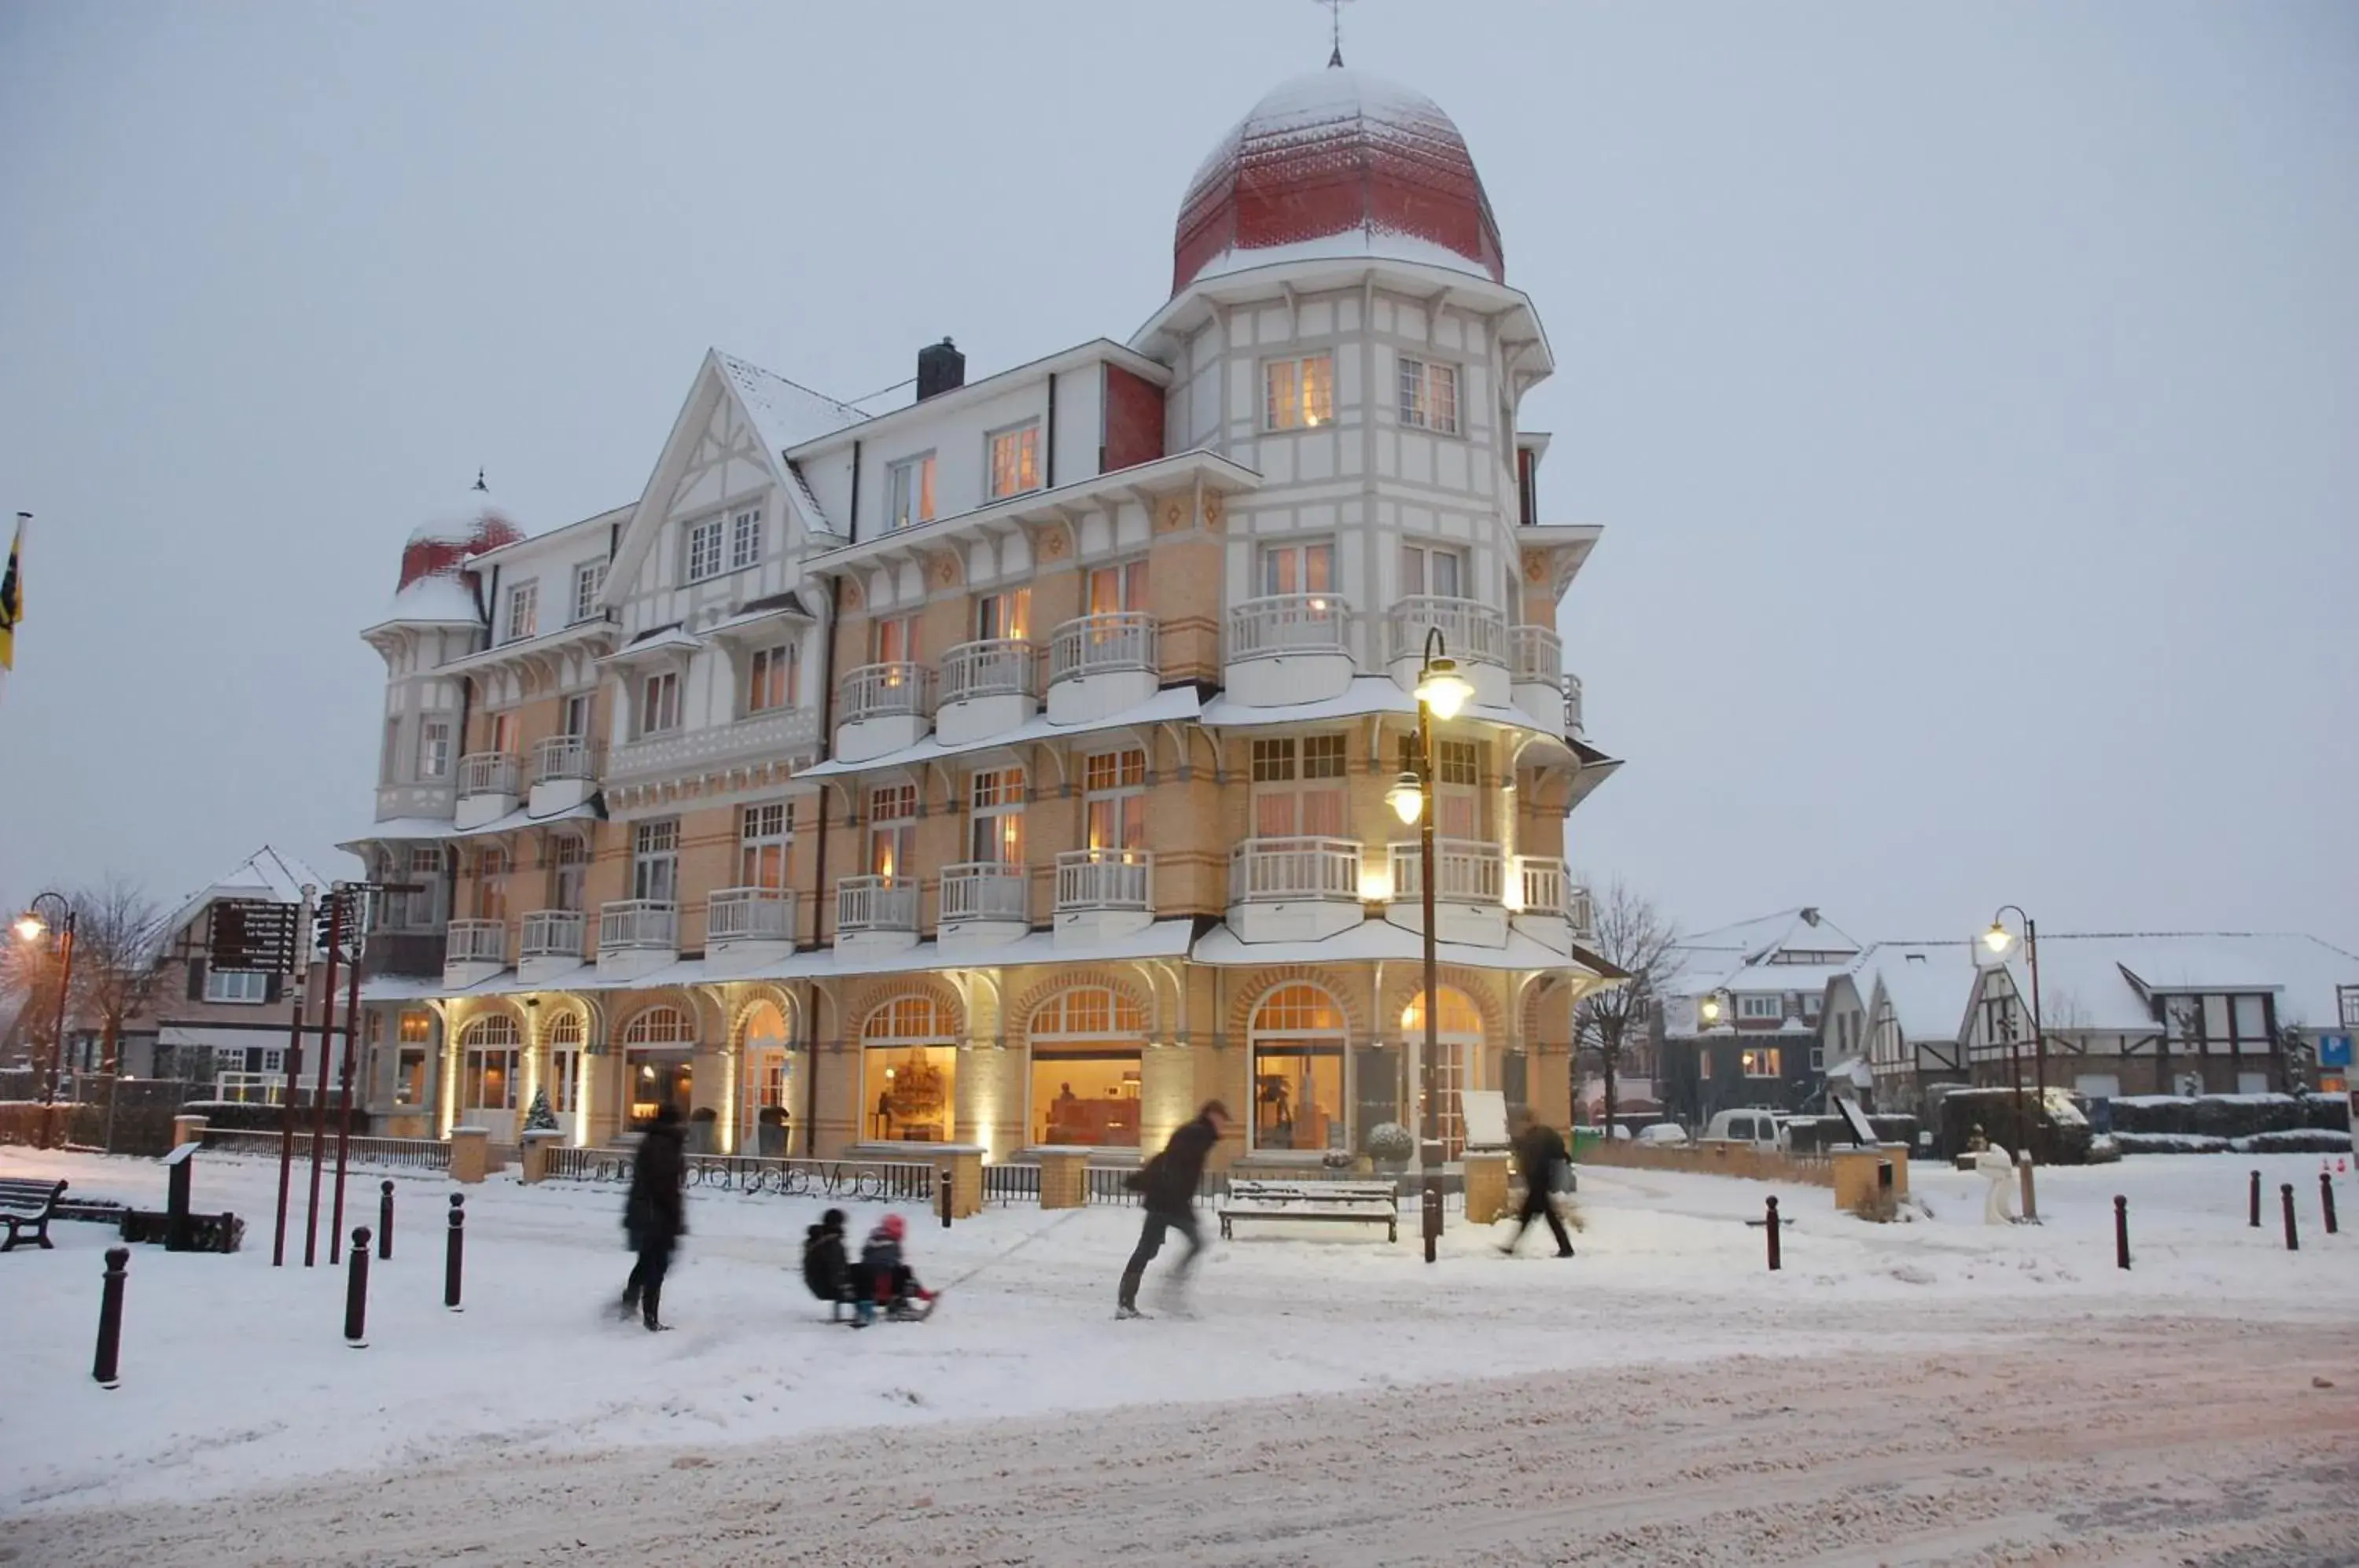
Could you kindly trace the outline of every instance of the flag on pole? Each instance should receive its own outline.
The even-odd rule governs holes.
[[[19,513],[5,568],[0,570],[0,676],[13,669],[15,632],[22,618],[22,578],[21,557],[27,515]]]

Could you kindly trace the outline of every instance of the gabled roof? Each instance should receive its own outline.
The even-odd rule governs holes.
[[[2043,1023],[2049,1031],[2082,1029],[2151,1031],[2157,1029],[2155,998],[2184,993],[2268,993],[2276,995],[2279,1021],[2331,1028],[2337,1018],[2337,985],[2359,984],[2359,956],[2303,933],[2179,932],[2041,935],[2039,953]],[[2029,995],[2028,965],[2019,946],[2010,952],[2005,966],[2018,991]]]
[[[1963,1034],[1968,1007],[1981,971],[1975,966],[1974,942],[1962,940],[1951,942],[1875,943],[1864,953],[1854,967],[1865,1002],[1873,1010],[1878,990],[1907,1040],[1957,1041]]]
[[[772,456],[782,463],[786,452],[871,417],[867,414],[714,348],[712,356],[728,380]]]
[[[1715,989],[1814,992],[1852,967],[1863,946],[1838,929],[1814,907],[1804,906],[1685,936],[1671,951],[1670,990],[1693,996]],[[1799,963],[1780,961],[1799,954],[1835,954],[1834,959],[1812,959]]]
[[[151,964],[170,941],[208,910],[214,902],[228,899],[261,900],[282,903],[300,903],[305,886],[324,891],[332,883],[303,863],[266,844],[224,876],[190,898],[150,927],[142,942]]]

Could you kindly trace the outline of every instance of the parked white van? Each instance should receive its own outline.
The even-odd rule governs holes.
[[[1778,1151],[1788,1147],[1788,1138],[1782,1122],[1777,1113],[1764,1109],[1723,1110],[1712,1115],[1701,1142],[1728,1142],[1745,1144],[1761,1151]]]

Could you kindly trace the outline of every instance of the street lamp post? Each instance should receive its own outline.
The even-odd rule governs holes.
[[[77,916],[69,898],[53,891],[45,891],[31,901],[26,913],[14,923],[18,938],[28,944],[47,935],[59,959],[58,990],[54,1024],[41,1095],[42,1114],[42,1140],[47,1144],[59,1080],[61,1075],[63,1035],[66,1024]],[[53,905],[58,913],[45,919],[41,911],[45,904]]]
[[[2046,1058],[2037,942],[2036,923],[2019,905],[2003,905],[1995,914],[1991,927],[1984,933],[1984,942],[1993,953],[2003,955],[2014,939],[2003,923],[2003,916],[2012,910],[2022,923],[2031,988],[2031,1011],[2035,1040],[2036,1083],[2041,1113],[2045,1115]],[[2010,1071],[2013,1077],[2018,1137],[2028,1147],[2032,1127],[2024,1117],[2019,1048],[2010,1030]]]
[[[1422,916],[1423,1043],[1419,1070],[1420,1113],[1419,1171],[1426,1214],[1439,1215],[1442,1145],[1440,1127],[1438,1077],[1438,956],[1436,921],[1437,884],[1432,725],[1436,715],[1447,722],[1457,714],[1473,694],[1473,687],[1459,674],[1438,626],[1428,629],[1416,693],[1419,717],[1416,771],[1400,774],[1386,797],[1402,822],[1419,822]],[[1435,1254],[1429,1244],[1428,1259],[1432,1262]]]

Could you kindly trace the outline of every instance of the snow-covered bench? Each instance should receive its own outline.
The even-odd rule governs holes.
[[[1227,1196],[1217,1211],[1222,1236],[1233,1238],[1233,1223],[1238,1219],[1314,1222],[1355,1222],[1385,1225],[1388,1241],[1397,1241],[1398,1199],[1397,1185],[1390,1181],[1295,1181],[1231,1179]]]
[[[0,1253],[12,1249],[18,1244],[20,1229],[31,1228],[40,1248],[54,1248],[47,1231],[68,1183],[62,1180],[51,1181],[26,1179],[0,1179],[0,1223],[7,1226],[5,1244],[0,1244]]]

